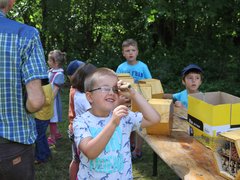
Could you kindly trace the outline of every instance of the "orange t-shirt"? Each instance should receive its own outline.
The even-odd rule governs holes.
[[[74,109],[74,97],[76,90],[76,89],[71,87],[70,89],[69,96],[69,109],[68,113],[69,125],[69,129],[71,133],[73,130],[72,128],[73,120],[74,119],[76,115]]]

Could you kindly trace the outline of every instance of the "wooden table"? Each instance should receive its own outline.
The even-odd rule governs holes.
[[[187,134],[188,129],[188,125],[186,121],[178,116],[186,116],[186,110],[185,112],[175,108],[174,112],[175,111],[171,136],[147,135],[145,129],[144,129],[142,133],[138,132],[153,150],[155,154],[153,160],[153,175],[156,175],[157,171],[157,158],[159,156],[181,179],[188,180],[220,180],[224,178],[218,174],[214,159],[213,152],[192,137]]]

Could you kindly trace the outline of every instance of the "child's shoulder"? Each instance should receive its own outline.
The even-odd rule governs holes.
[[[85,112],[81,114],[77,115],[76,115],[75,119],[81,119],[83,123],[84,121],[85,120],[86,120],[90,118],[91,117],[91,113],[88,111]]]
[[[120,64],[119,63],[119,67],[126,66],[128,65],[128,61],[126,60]]]
[[[187,89],[185,89],[180,91],[179,91],[173,94],[186,94],[187,93]]]
[[[74,98],[78,100],[84,101],[88,99],[86,99],[86,94],[81,92],[77,90],[76,90],[74,94]]]
[[[54,77],[61,75],[59,76],[64,76],[64,70],[61,68],[57,69],[51,69],[49,70],[49,74],[53,75],[51,76]]]
[[[61,67],[60,69],[56,69],[53,73],[54,73],[54,77],[63,78],[64,78],[64,71]]]
[[[59,69],[50,69],[49,71],[53,73],[64,73],[64,70],[61,68],[57,68]]]
[[[148,65],[141,60],[139,60],[137,61],[139,65],[146,66]]]
[[[173,98],[179,97],[182,96],[187,96],[188,94],[187,89],[185,89],[183,90],[173,94]]]

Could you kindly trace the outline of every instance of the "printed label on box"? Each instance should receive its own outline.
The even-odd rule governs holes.
[[[188,122],[193,126],[197,128],[202,131],[203,131],[203,125],[202,121],[201,121],[194,117],[188,114]]]
[[[214,136],[218,135],[223,132],[228,131],[230,129],[230,125],[228,124],[229,125],[216,126],[212,126],[202,122],[202,121],[188,114],[188,119],[187,119],[190,125],[194,127],[192,128],[196,128],[198,129],[204,133],[208,134],[210,136]]]

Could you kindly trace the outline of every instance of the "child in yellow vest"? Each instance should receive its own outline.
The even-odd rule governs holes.
[[[45,97],[45,103],[41,110],[37,112],[34,114],[35,118],[37,132],[38,134],[35,144],[35,164],[39,164],[47,162],[51,156],[51,151],[50,151],[48,143],[46,134],[47,128],[49,124],[50,120],[53,116],[54,111],[53,109],[54,101],[54,97],[53,90],[51,84],[48,83],[48,79],[44,79],[46,80],[42,80],[42,85]]]

